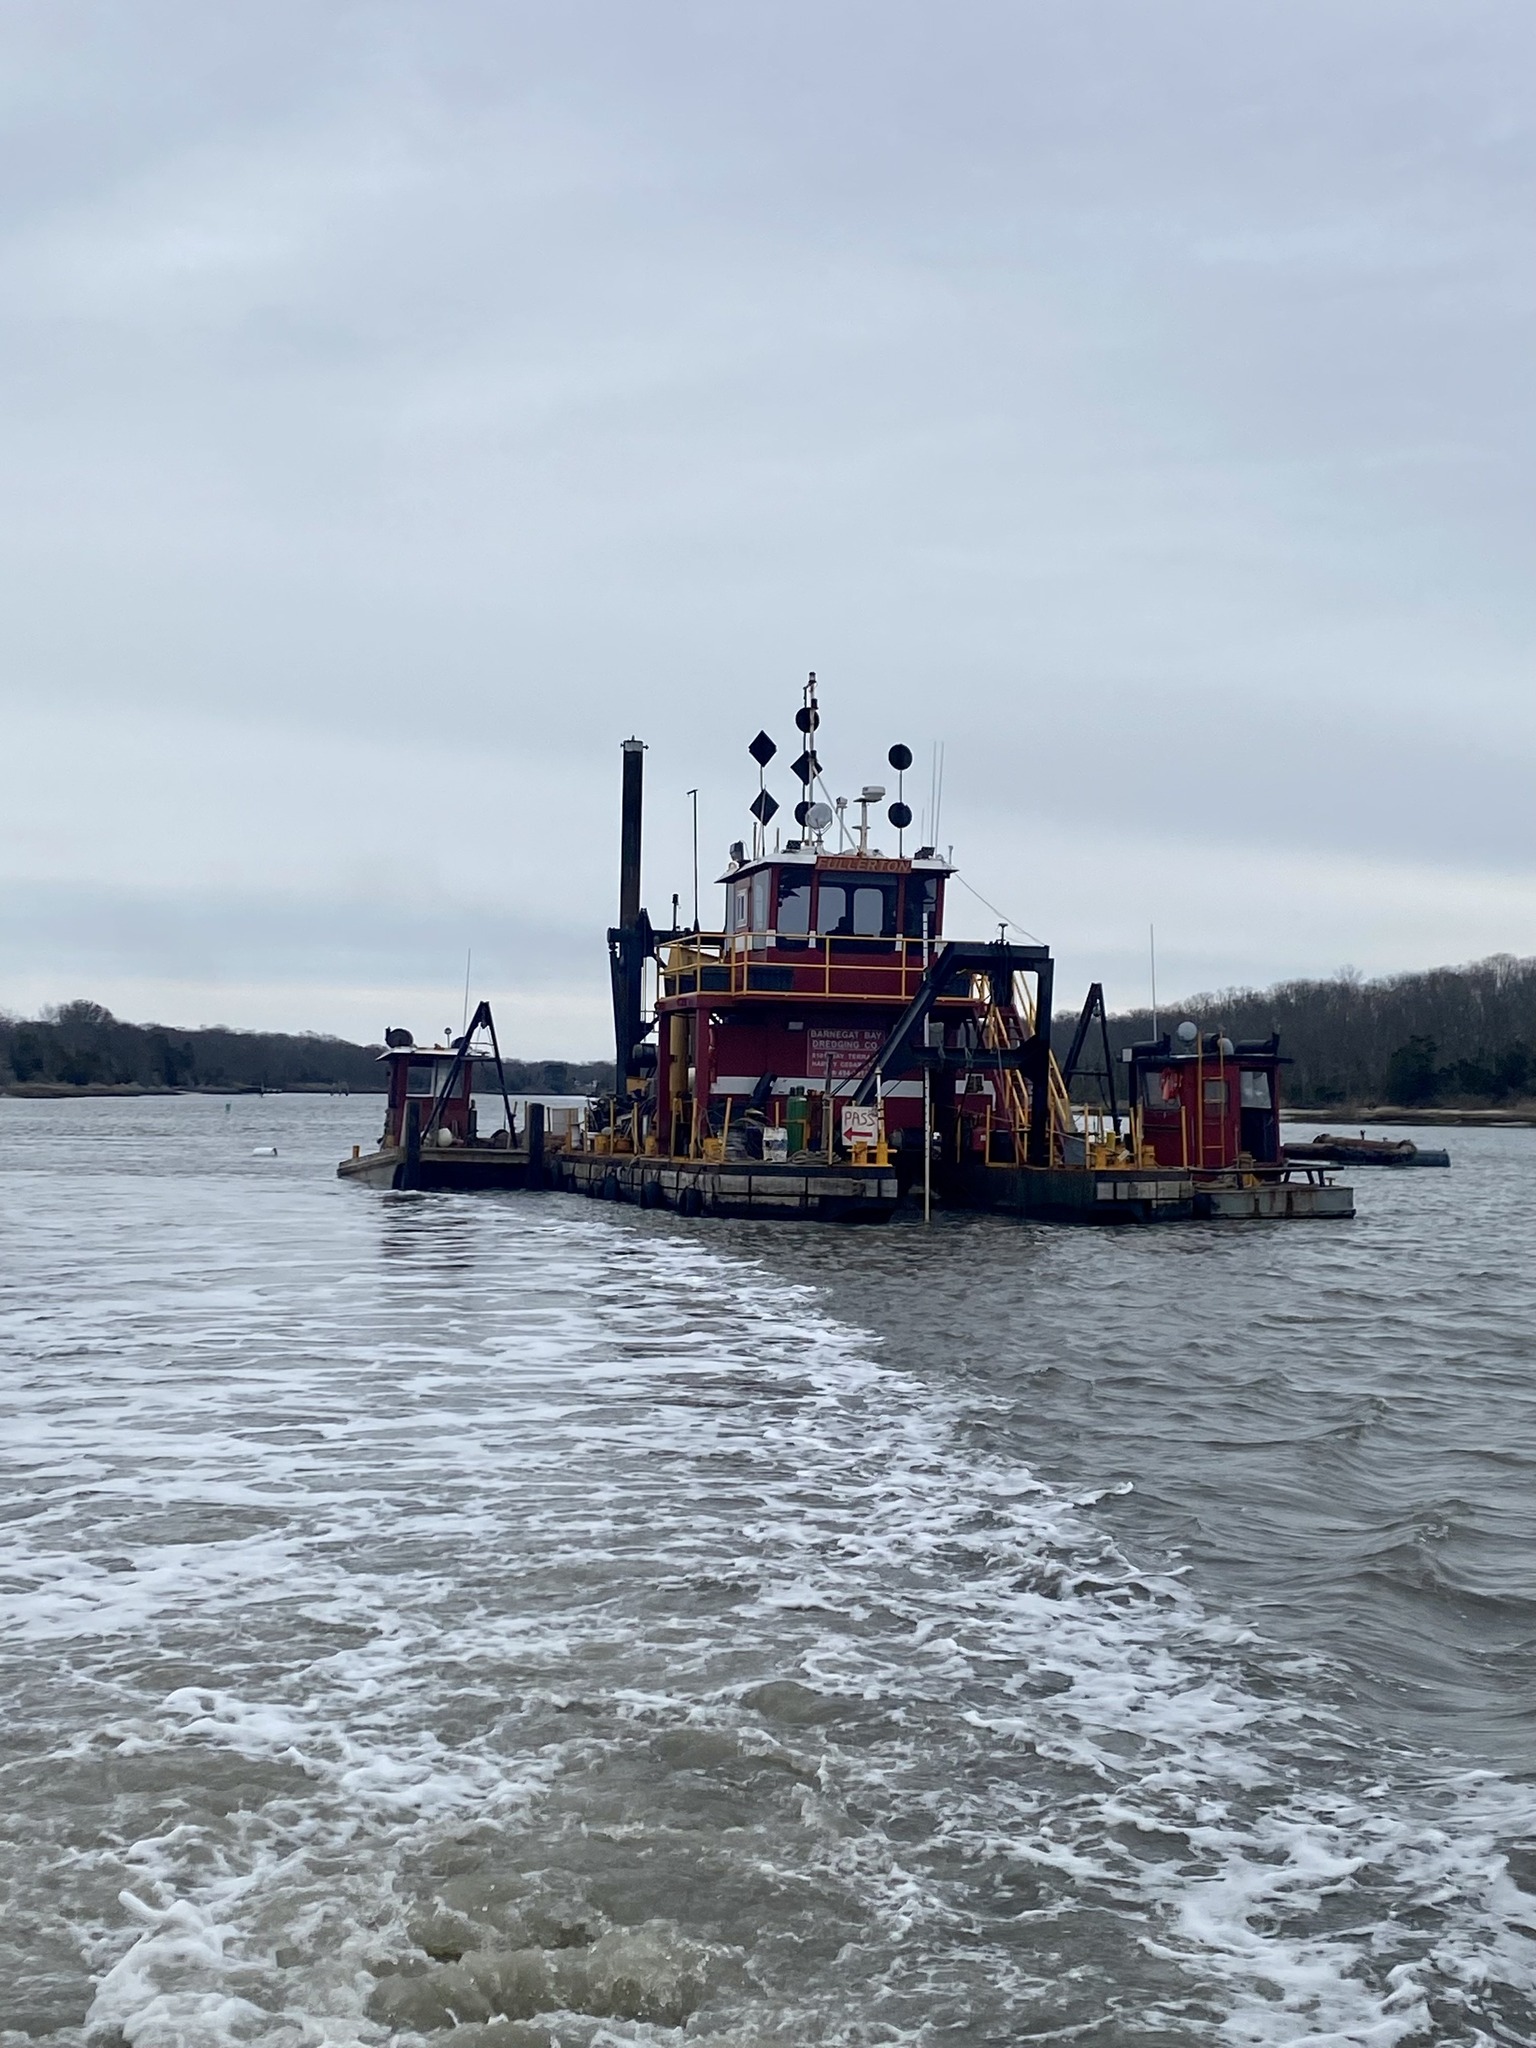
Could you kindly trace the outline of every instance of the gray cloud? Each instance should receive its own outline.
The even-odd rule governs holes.
[[[1536,949],[1531,658],[1533,18],[1516,5],[1305,4],[1278,10],[1107,4],[789,7],[758,15],[683,6],[13,9],[0,215],[1,681],[15,787],[0,819],[0,1002],[69,994],[259,1005],[261,1020],[348,1027],[479,928],[515,954],[552,1052],[600,1050],[617,740],[637,728],[652,742],[652,903],[688,886],[684,789],[703,785],[706,865],[739,830],[750,732],[784,725],[805,667],[827,682],[829,757],[849,785],[875,770],[891,737],[948,744],[948,829],[977,884],[1132,999],[1150,916],[1193,983]]]

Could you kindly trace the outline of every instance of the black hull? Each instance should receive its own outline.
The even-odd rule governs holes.
[[[531,1160],[527,1152],[513,1148],[477,1147],[423,1148],[413,1161],[403,1147],[391,1147],[340,1162],[337,1176],[376,1188],[401,1191],[460,1192],[538,1188],[549,1184],[543,1162]]]
[[[1008,1214],[1045,1221],[1096,1224],[1120,1224],[1187,1220],[1197,1213],[1195,1188],[1189,1175],[1177,1170],[1124,1168],[1099,1171],[1080,1169],[978,1164],[946,1167],[935,1175],[935,1191],[946,1207]]]

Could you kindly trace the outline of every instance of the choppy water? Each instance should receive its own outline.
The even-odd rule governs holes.
[[[548,1196],[385,1197],[334,1182],[333,1160],[377,1121],[369,1103],[284,1099],[0,1104],[4,1429],[0,2041],[161,2048],[401,2042],[492,2048],[648,2044],[1526,2042],[1536,2039],[1533,1679],[1536,1675],[1536,1308],[1527,1223],[1536,1134],[1455,1133],[1451,1174],[1362,1177],[1356,1224],[1072,1233],[966,1220],[864,1233],[690,1223]]]

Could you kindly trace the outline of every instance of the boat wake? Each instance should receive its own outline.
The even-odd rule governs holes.
[[[437,2041],[484,2048],[704,2039],[724,2044],[1172,2040],[1259,2044],[1526,2041],[1536,2021],[1536,1906],[1512,1873],[1536,1816],[1530,1788],[1438,1757],[1366,1744],[1333,1702],[1327,1671],[1204,1609],[1179,1578],[1123,1555],[1082,1497],[1041,1485],[1005,1447],[998,1411],[883,1367],[870,1338],[825,1316],[813,1295],[660,1220],[529,1197],[474,1205],[453,1199],[389,1204],[370,1263],[293,1225],[289,1260],[224,1268],[215,1287],[161,1267],[115,1318],[88,1294],[17,1327],[16,1515],[6,1524],[5,1660],[21,1756],[7,1771],[15,1830],[3,1937],[20,1986],[0,2039],[156,2048]]]

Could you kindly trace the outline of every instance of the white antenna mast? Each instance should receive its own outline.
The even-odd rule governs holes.
[[[699,866],[698,843],[698,790],[696,787],[685,792],[691,801],[692,811],[693,910],[693,929],[696,934],[699,929]]]

